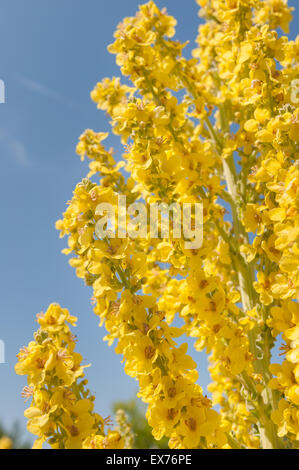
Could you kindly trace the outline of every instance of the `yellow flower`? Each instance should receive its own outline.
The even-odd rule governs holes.
[[[4,436],[0,438],[0,450],[9,449],[11,449],[13,445],[13,443],[11,439],[8,437]]]

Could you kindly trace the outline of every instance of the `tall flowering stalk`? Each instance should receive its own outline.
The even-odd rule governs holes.
[[[290,41],[281,32],[287,33],[292,11],[284,0],[198,0],[205,23],[200,25],[196,48],[191,59],[183,56],[184,45],[174,39],[176,20],[151,2],[142,5],[135,17],[126,18],[116,29],[114,43],[108,47],[130,84],[122,84],[119,78],[105,79],[97,84],[90,96],[110,117],[114,134],[119,135],[125,150],[122,159],[114,160],[112,149],[107,152],[102,143],[108,134],[87,130],[81,135],[77,150],[82,159],[89,158],[89,174],[76,187],[62,220],[56,223],[61,236],[68,235],[68,247],[64,252],[73,256],[70,262],[79,277],[93,288],[94,311],[106,328],[108,344],[117,341],[116,352],[122,355],[126,373],[138,381],[140,398],[148,405],[146,416],[156,439],[167,436],[171,448],[299,448],[299,309],[298,304],[299,270],[299,216],[298,205],[299,185],[298,152],[299,114],[292,85],[299,75],[298,65],[299,41]],[[159,239],[152,237],[149,231],[142,237],[97,237],[96,226],[102,215],[97,209],[100,203],[112,204],[120,221],[118,195],[126,196],[127,205],[143,200],[147,203],[203,203],[204,241],[199,249],[186,249],[185,240],[175,238],[172,229],[169,235]],[[198,381],[197,364],[187,353],[187,344],[178,345],[175,339],[184,333],[196,339],[195,349],[209,354],[211,380],[211,400],[204,395]],[[273,364],[271,357],[273,346],[281,336],[283,364]],[[175,328],[172,323],[178,314],[184,326]],[[126,178],[122,168],[130,175]]]

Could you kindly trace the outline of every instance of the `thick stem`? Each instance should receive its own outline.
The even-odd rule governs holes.
[[[254,371],[263,376],[265,386],[264,390],[257,401],[257,408],[259,413],[260,421],[259,427],[260,431],[261,443],[263,449],[280,448],[284,446],[281,441],[277,436],[277,432],[276,427],[266,411],[269,405],[272,409],[277,400],[274,392],[267,385],[270,378],[269,367],[269,361],[270,353],[267,342],[263,343],[264,351],[260,358],[260,352],[257,345],[257,341],[261,335],[260,328],[257,326],[249,331],[249,338],[250,350],[254,358]],[[237,242],[237,245],[245,241],[248,242],[248,237],[241,222],[239,217],[238,196],[236,181],[236,173],[232,155],[227,159],[223,159],[223,169],[227,185],[227,189],[231,197],[231,206],[234,231]],[[257,295],[254,289],[253,283],[255,279],[253,266],[240,262],[238,268],[238,274],[239,284],[243,308],[245,312],[252,309],[257,303]]]
[[[248,335],[250,351],[254,358],[253,366],[255,372],[263,377],[264,389],[257,401],[257,409],[260,419],[259,428],[262,448],[267,449],[285,447],[277,435],[277,430],[269,415],[269,406],[272,410],[277,408],[278,397],[277,392],[270,389],[267,385],[271,377],[269,370],[270,352],[268,341],[263,341],[263,352],[261,353],[258,347],[257,341],[262,339],[262,333],[258,324],[250,331]],[[236,246],[240,246],[244,242],[248,243],[248,236],[242,224],[239,216],[241,195],[238,194],[237,181],[237,174],[235,166],[233,153],[227,158],[223,159],[223,170],[228,192],[230,196],[230,203],[232,215]],[[257,294],[253,286],[255,279],[255,273],[253,263],[246,263],[239,251],[236,257],[238,265],[238,278],[241,297],[244,312],[251,310],[255,307],[258,301]],[[220,156],[222,156],[223,144],[209,119],[205,119],[211,137]],[[229,135],[229,125],[226,117],[225,106],[220,106],[220,119],[222,129],[225,135]]]

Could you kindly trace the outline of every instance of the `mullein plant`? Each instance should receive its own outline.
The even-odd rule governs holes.
[[[102,142],[108,134],[86,130],[80,137],[76,153],[89,160],[89,173],[76,187],[63,217],[56,225],[61,237],[68,236],[68,247],[64,252],[72,255],[70,263],[86,284],[93,287],[94,311],[106,328],[108,345],[116,342],[116,352],[122,356],[126,373],[139,382],[138,396],[147,404],[146,417],[156,440],[167,437],[171,448],[239,448],[244,449],[299,448],[299,309],[298,305],[299,269],[299,171],[298,167],[299,99],[294,88],[298,76],[299,40],[289,41],[287,37],[292,10],[285,0],[198,0],[202,19],[192,58],[183,57],[185,45],[174,39],[176,20],[152,1],[140,7],[136,16],[124,19],[115,32],[115,42],[108,47],[125,78],[124,84],[117,78],[106,78],[95,86],[90,98],[110,116],[113,133],[119,136],[124,147],[122,158],[115,159],[112,150],[106,150]],[[65,321],[73,322],[72,317],[54,318],[61,327],[53,330],[48,312],[39,321],[41,329],[26,351],[20,353],[16,372],[28,375],[32,405],[26,412],[30,430],[39,436],[38,445],[47,439],[55,447],[121,447],[124,440],[115,430],[104,436],[103,420],[93,412],[93,401],[82,380],[83,370]],[[131,237],[98,238],[95,228],[100,216],[96,207],[101,203],[111,203],[118,213],[118,195],[126,196],[127,205],[140,201],[147,203],[202,203],[204,238],[201,248],[186,249],[184,239],[174,238],[172,230],[167,238]],[[208,353],[212,383],[208,386],[211,399],[203,394],[195,362],[187,353],[187,345],[175,342],[183,333],[195,339],[195,350]],[[283,359],[279,365],[272,362],[272,350],[280,342]],[[182,327],[172,326],[177,315],[181,318]],[[61,308],[51,306],[49,310],[58,312]]]

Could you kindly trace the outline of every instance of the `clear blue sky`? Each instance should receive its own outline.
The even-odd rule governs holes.
[[[141,0],[25,0],[2,0],[0,20],[0,77],[6,84],[6,103],[0,105],[0,143],[1,173],[0,196],[1,213],[0,338],[6,342],[6,364],[0,364],[0,417],[8,426],[16,419],[25,427],[23,412],[25,408],[20,392],[25,383],[24,377],[17,377],[13,370],[19,348],[29,342],[36,327],[35,314],[44,309],[54,300],[80,317],[76,333],[79,338],[78,349],[92,366],[87,373],[91,388],[97,395],[97,410],[105,416],[111,414],[111,403],[116,400],[132,398],[136,391],[136,383],[125,375],[119,356],[101,340],[106,331],[98,328],[98,321],[92,310],[90,299],[91,291],[75,275],[61,251],[67,242],[59,240],[54,224],[64,210],[66,201],[70,199],[75,186],[86,174],[87,166],[81,163],[74,150],[79,136],[86,127],[101,131],[110,131],[107,117],[90,101],[89,93],[97,81],[106,76],[120,75],[113,56],[105,48],[111,42],[115,27],[123,17],[135,14]],[[178,19],[177,38],[183,41],[195,38],[199,21],[197,14],[198,8],[194,0],[156,0],[157,6],[164,7]],[[203,358],[199,368],[202,386],[209,382]],[[297,11],[290,35],[294,38],[298,29],[299,15]],[[111,136],[107,142],[121,152],[118,139]],[[295,6],[297,0],[290,0],[290,4]]]

